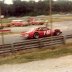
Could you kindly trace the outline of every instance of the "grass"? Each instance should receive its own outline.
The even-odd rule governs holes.
[[[4,24],[9,23],[12,21],[10,19],[4,18],[6,19],[2,19],[2,23],[6,23]],[[1,20],[0,22],[1,24]]]
[[[52,21],[55,22],[67,21],[72,20],[72,16],[63,16],[65,17],[60,17],[52,18]],[[49,22],[50,22],[50,18],[48,17]]]
[[[0,65],[3,64],[16,64],[29,62],[33,61],[42,60],[50,58],[55,58],[63,56],[70,55],[72,54],[72,43],[70,44],[64,45],[50,48],[43,48],[41,49],[37,48],[39,49],[35,49],[24,51],[19,52],[6,56],[1,56],[0,59]]]
[[[4,32],[3,35],[10,35],[13,34],[11,35],[16,34],[20,34],[20,32]],[[1,35],[2,35],[1,31],[0,34]]]
[[[52,21],[54,22],[58,22],[68,20],[72,20],[72,16],[63,16],[59,17],[52,17]],[[3,25],[4,24],[7,24],[11,22],[11,19],[6,19],[6,18],[2,20]],[[48,15],[48,18],[47,18],[50,23],[50,19]],[[1,20],[0,22],[1,24]]]

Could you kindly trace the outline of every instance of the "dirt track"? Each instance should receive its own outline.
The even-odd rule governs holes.
[[[72,72],[72,55],[68,56],[67,56],[54,59],[50,59],[38,61],[34,61],[29,63],[22,64],[8,65],[4,65],[0,66],[0,72]]]

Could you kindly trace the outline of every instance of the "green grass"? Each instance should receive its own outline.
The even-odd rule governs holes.
[[[56,18],[52,17],[52,21],[54,22],[58,22],[68,20],[72,20],[72,16],[64,16],[60,17],[54,17]],[[6,19],[6,18],[2,20],[2,22],[3,24],[7,24],[11,22],[11,19]],[[50,19],[48,15],[48,18],[47,18],[50,23]],[[1,24],[1,20],[0,22]]]
[[[13,64],[24,63],[33,61],[42,60],[50,58],[55,58],[63,56],[70,55],[72,54],[72,44],[66,44],[68,45],[64,45],[50,48],[49,48],[35,49],[31,50],[18,52],[13,54],[12,56],[12,54],[7,56],[0,57],[0,64]]]
[[[2,19],[2,23],[6,23],[4,24],[9,23],[12,21],[9,19],[8,19],[4,18],[6,19]],[[1,20],[0,22],[1,24]]]

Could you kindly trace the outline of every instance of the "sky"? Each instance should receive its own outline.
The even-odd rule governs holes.
[[[12,0],[5,0],[5,3],[8,4],[12,4]],[[24,1],[31,1],[29,0],[21,0]],[[40,0],[35,0],[37,2]]]
[[[5,0],[5,3],[8,4],[12,4],[12,0]],[[21,0],[24,1],[31,1],[29,0]],[[40,0],[35,0],[37,2]],[[0,1],[1,1],[2,0],[0,0]],[[56,1],[57,0],[55,0],[55,1]]]
[[[5,0],[5,3],[8,4],[12,4],[12,0]],[[29,0],[24,0],[26,1],[31,1]],[[34,0],[37,2],[38,2],[38,0]],[[55,1],[57,0],[53,0]],[[1,1],[2,0],[0,0],[0,1]],[[23,1],[23,0],[22,0],[22,1]]]

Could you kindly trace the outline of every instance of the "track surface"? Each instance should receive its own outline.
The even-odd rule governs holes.
[[[64,21],[62,22],[54,22],[53,25],[53,29],[57,28],[62,30],[62,31],[65,36],[69,34],[72,34],[72,21]],[[4,43],[6,44],[10,44],[11,43],[23,41],[22,39],[23,39],[20,34],[11,34],[7,35],[4,35]],[[37,25],[36,26],[32,26],[22,27],[16,27],[8,28],[6,29],[11,29],[11,31],[15,33],[16,32],[17,33],[18,32],[22,32],[26,30],[27,29],[31,28],[32,27],[36,27]],[[1,37],[2,38],[0,35],[0,46],[2,43]],[[38,27],[41,26],[45,26],[43,25],[39,25]],[[47,26],[50,27],[50,24]]]

